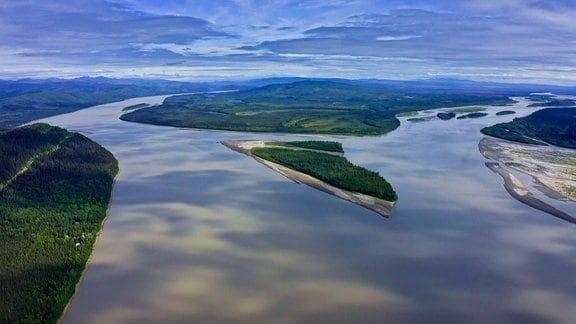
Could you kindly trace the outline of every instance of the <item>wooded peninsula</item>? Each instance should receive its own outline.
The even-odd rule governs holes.
[[[571,148],[576,148],[576,108],[572,107],[564,108],[548,108],[537,111],[528,116],[520,118],[515,118],[512,122],[498,124],[481,129],[483,134],[512,141],[530,144],[545,145],[550,144],[562,147]]]

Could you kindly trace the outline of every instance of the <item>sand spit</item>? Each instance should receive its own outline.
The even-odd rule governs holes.
[[[503,164],[516,170],[531,176],[550,190],[543,190],[543,192],[552,198],[576,201],[576,151],[557,147],[522,144],[494,138],[483,138],[479,144],[479,149],[483,156],[489,159],[495,160]]]
[[[266,147],[265,141],[254,141],[244,140],[242,141],[225,141],[220,143],[232,150],[252,157],[256,160],[297,183],[302,183],[312,187],[369,209],[385,217],[389,217],[395,204],[395,203],[363,194],[346,190],[340,189],[318,179],[301,172],[296,171],[278,164],[260,158],[251,154],[251,149],[255,147]]]
[[[499,162],[486,162],[486,166],[504,179],[504,187],[512,197],[525,204],[571,223],[576,224],[575,218],[535,197],[525,185],[506,168],[509,167],[520,172],[530,175],[540,184],[539,190],[551,198],[562,200],[574,200],[573,191],[576,185],[573,174],[576,167],[572,165],[576,160],[576,152],[568,150],[516,143],[494,138],[483,138],[479,144],[479,149],[483,156]],[[500,163],[508,166],[503,167]]]
[[[504,179],[504,187],[511,196],[521,202],[529,206],[545,212],[559,218],[574,224],[576,224],[576,218],[573,217],[534,197],[524,185],[511,173],[506,169],[500,166],[500,164],[496,162],[486,162],[486,165],[489,169],[498,174]]]

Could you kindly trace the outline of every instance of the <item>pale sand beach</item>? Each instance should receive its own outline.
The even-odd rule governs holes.
[[[576,224],[576,218],[573,217],[533,196],[528,189],[524,186],[522,182],[506,169],[502,167],[496,162],[486,162],[486,166],[491,170],[500,175],[504,180],[504,186],[506,190],[512,197],[525,204],[532,207],[574,224]]]
[[[252,141],[247,140],[243,141],[224,141],[220,143],[233,150],[247,155],[252,157],[257,161],[267,166],[275,171],[296,182],[305,184],[312,187],[369,209],[385,217],[390,216],[395,203],[367,195],[338,188],[318,179],[301,172],[296,171],[276,163],[271,162],[258,157],[251,154],[251,149],[257,147],[267,147],[265,141]]]
[[[499,165],[501,163],[513,169],[531,176],[543,186],[539,189],[549,197],[561,200],[574,200],[572,188],[576,185],[572,175],[574,167],[570,168],[569,164],[576,156],[576,152],[560,149],[551,149],[547,147],[514,143],[503,140],[491,138],[483,138],[479,144],[479,149],[484,157],[499,162],[486,162],[486,166],[504,179],[504,186],[507,192],[514,198],[527,205],[572,223],[576,224],[575,218],[535,197],[525,185],[505,167]]]
[[[576,151],[557,147],[545,146],[522,144],[494,138],[483,138],[479,144],[479,149],[484,157],[500,162],[511,168],[531,176],[544,186],[557,194],[550,195],[556,198],[562,197],[576,202]]]

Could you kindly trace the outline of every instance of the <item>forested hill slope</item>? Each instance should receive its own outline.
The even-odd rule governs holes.
[[[69,138],[72,134],[63,129],[50,126],[46,124],[36,124],[31,126],[15,129],[11,131],[3,132],[0,136],[0,188],[4,187],[7,183],[10,180],[23,170],[37,158],[43,154],[47,154],[51,151],[57,149],[62,142]]]
[[[215,87],[207,84],[156,80],[93,78],[84,77],[70,80],[60,79],[51,79],[39,80],[27,79],[15,81],[0,80],[0,129],[11,128],[33,120],[69,112],[96,105],[137,97],[167,94],[193,92],[211,90]]]
[[[63,129],[43,124],[37,124],[0,133],[0,165],[2,186],[0,190],[0,289],[2,297],[0,304],[0,323],[53,323],[58,319],[73,294],[92,249],[93,244],[106,214],[114,178],[118,171],[118,164],[112,154],[83,135],[71,133]]]
[[[537,111],[526,117],[516,118],[512,121],[507,123],[502,123],[481,129],[483,134],[518,142],[544,145],[546,143],[563,147],[572,148],[576,149],[576,108],[572,107],[568,108],[548,108]]]

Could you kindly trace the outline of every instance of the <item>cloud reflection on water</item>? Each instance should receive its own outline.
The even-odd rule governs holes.
[[[385,219],[368,210],[291,181],[247,157],[228,150],[217,141],[233,139],[293,139],[299,137],[273,135],[194,131],[121,122],[116,119],[119,110],[132,102],[103,109],[91,109],[49,119],[52,124],[83,130],[118,156],[122,168],[115,187],[111,211],[81,287],[64,321],[69,323],[180,322],[271,322],[278,323],[335,322],[378,322],[413,323],[543,321],[571,322],[575,312],[568,306],[576,302],[576,288],[572,279],[576,262],[576,239],[573,227],[523,205],[507,196],[498,178],[483,166],[484,160],[476,150],[478,121],[431,122],[408,126],[381,138],[341,138],[350,160],[380,172],[393,184],[401,198],[391,218]]]

